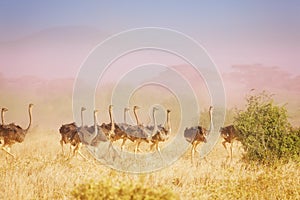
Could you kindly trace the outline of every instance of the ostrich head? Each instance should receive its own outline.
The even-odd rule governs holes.
[[[160,110],[156,107],[153,107],[153,111],[155,111]]]
[[[99,111],[100,110],[94,110],[94,115],[96,115]]]
[[[140,109],[140,107],[138,106],[134,106],[133,109],[136,110]]]
[[[130,109],[126,107],[127,108],[124,108],[125,113],[126,112],[130,110]]]
[[[2,112],[7,112],[9,110],[6,108],[2,108]]]
[[[87,109],[85,107],[81,107],[81,111],[85,111]]]
[[[168,109],[167,108],[167,113],[170,113],[172,111]]]

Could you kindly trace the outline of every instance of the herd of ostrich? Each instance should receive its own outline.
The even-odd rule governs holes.
[[[87,158],[80,152],[82,145],[88,145],[96,147],[102,142],[108,142],[112,148],[114,142],[118,140],[122,140],[121,148],[121,152],[124,150],[126,141],[130,141],[135,144],[134,155],[136,156],[137,152],[141,152],[140,147],[141,142],[145,142],[150,144],[150,150],[156,149],[162,159],[159,143],[166,142],[171,134],[171,120],[170,116],[171,110],[167,109],[166,112],[166,119],[164,124],[157,124],[155,114],[158,109],[153,106],[152,115],[153,125],[143,125],[139,120],[137,112],[140,107],[136,106],[133,107],[133,112],[135,117],[136,123],[135,125],[128,124],[126,118],[129,108],[124,108],[124,122],[118,123],[114,122],[113,107],[111,104],[109,107],[109,112],[110,122],[99,125],[98,124],[97,116],[98,110],[94,110],[94,124],[91,126],[84,125],[83,113],[86,109],[82,106],[81,111],[81,123],[79,127],[75,122],[62,125],[59,129],[59,132],[61,136],[60,144],[63,155],[64,155],[64,145],[70,144],[69,159],[78,154],[85,159]],[[1,149],[15,159],[15,155],[10,152],[12,145],[16,143],[22,143],[32,124],[32,112],[33,104],[30,103],[28,107],[29,119],[29,124],[25,129],[14,123],[7,124],[5,123],[4,114],[9,110],[6,108],[1,108],[1,114],[0,137]],[[184,130],[184,136],[187,142],[191,143],[191,161],[193,165],[194,154],[198,145],[207,142],[207,138],[213,128],[213,123],[212,116],[213,108],[211,105],[209,109],[210,125],[209,130],[199,125],[200,126],[189,127]],[[237,132],[233,125],[229,125],[220,129],[220,135],[224,140],[222,144],[228,153],[228,157],[232,160],[232,145],[235,140],[239,140]],[[226,143],[230,143],[230,152],[227,151]]]

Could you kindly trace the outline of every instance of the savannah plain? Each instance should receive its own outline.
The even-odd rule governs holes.
[[[81,152],[89,159],[87,161],[78,156],[66,161],[67,156],[62,154],[61,148],[59,143],[60,139],[59,128],[62,124],[73,122],[72,109],[72,88],[73,80],[62,80],[48,81],[36,79],[29,77],[15,80],[11,80],[1,77],[1,91],[7,95],[1,95],[0,106],[10,109],[5,116],[6,123],[14,122],[25,128],[28,122],[27,105],[34,102],[33,115],[33,126],[27,135],[23,143],[14,145],[11,152],[15,155],[16,160],[1,150],[0,159],[0,184],[1,190],[0,199],[73,199],[77,196],[72,195],[75,188],[81,184],[102,181],[107,182],[112,187],[120,187],[124,184],[139,184],[146,188],[158,189],[163,188],[169,190],[180,199],[300,199],[300,164],[292,161],[274,166],[258,165],[242,161],[243,149],[239,142],[234,143],[232,163],[228,161],[226,151],[221,143],[222,139],[220,138],[212,151],[203,160],[196,154],[196,163],[192,167],[190,159],[190,148],[173,164],[155,172],[143,174],[133,174],[116,171],[95,160],[83,145]],[[159,93],[149,101],[137,92],[130,101],[130,106],[138,104],[146,108],[154,102],[160,103],[166,107],[172,107],[171,121],[176,133],[178,117],[178,105],[174,97],[161,100]],[[97,91],[96,95],[101,95],[101,100],[96,98],[96,105],[100,110],[99,123],[108,122],[109,88],[106,93]],[[207,97],[204,97],[202,103],[208,107],[202,107],[200,122],[205,128],[209,126],[206,112],[209,105]],[[294,107],[290,113],[289,119],[295,127],[299,126],[299,109]],[[225,125],[231,124],[235,113],[234,108],[227,111]],[[132,150],[134,145],[128,141],[125,149]],[[145,121],[149,121],[145,109],[141,118]],[[142,144],[142,149],[148,152],[149,144]],[[122,116],[120,109],[115,111],[115,115]],[[244,95],[239,100],[242,109]],[[65,154],[69,152],[69,146],[65,145]],[[119,149],[120,141],[114,145]],[[277,98],[278,103],[282,103],[281,98]],[[161,91],[153,90],[154,94]],[[159,123],[163,122],[161,118]]]

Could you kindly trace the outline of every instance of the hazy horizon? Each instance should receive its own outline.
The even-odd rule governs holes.
[[[299,65],[300,41],[300,26],[299,19],[300,3],[296,1],[282,2],[262,2],[257,0],[253,1],[241,2],[230,1],[222,2],[213,1],[188,3],[167,1],[154,3],[134,1],[129,2],[97,2],[86,4],[75,1],[71,3],[58,1],[42,3],[33,0],[22,5],[16,1],[3,2],[0,8],[0,84],[1,95],[0,106],[14,107],[22,110],[31,99],[45,105],[43,117],[46,122],[48,112],[53,113],[56,105],[60,105],[61,121],[72,120],[72,95],[74,81],[82,65],[89,54],[95,47],[108,38],[123,31],[137,28],[150,27],[159,27],[178,31],[191,37],[203,47],[217,67],[224,85],[227,108],[241,107],[244,103],[244,97],[252,89],[259,91],[265,90],[275,95],[276,102],[281,105],[287,104],[292,121],[296,124],[300,124],[300,87],[300,69]],[[205,78],[198,74],[181,58],[168,52],[149,50],[133,52],[125,56],[116,59],[111,65],[99,82],[99,86],[114,83],[123,78],[125,74],[144,64],[160,64],[180,73],[191,85],[203,108],[208,107],[211,101],[205,82]],[[169,77],[168,73],[156,74],[156,81],[166,78],[180,86],[180,82],[174,81],[174,77]],[[12,120],[15,110],[11,114],[12,107],[7,117]],[[136,79],[147,79],[148,73]]]

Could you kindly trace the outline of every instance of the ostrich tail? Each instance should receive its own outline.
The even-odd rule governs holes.
[[[64,127],[63,124],[59,129],[59,133],[61,133],[62,135]]]
[[[22,143],[25,139],[26,132],[18,132],[20,133],[16,133],[16,140],[18,143]]]

